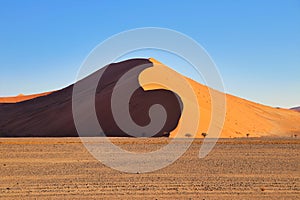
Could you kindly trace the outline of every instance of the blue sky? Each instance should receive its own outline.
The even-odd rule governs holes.
[[[233,1],[229,0],[223,1],[156,1],[137,1],[47,0],[41,1],[23,0],[0,0],[0,96],[12,96],[20,93],[29,94],[58,89],[74,82],[81,63],[94,47],[109,37],[120,32],[139,27],[162,27],[176,30],[193,38],[206,49],[216,64],[223,78],[226,92],[257,102],[273,106],[288,107],[300,105],[300,0],[278,1],[274,0],[254,1]]]

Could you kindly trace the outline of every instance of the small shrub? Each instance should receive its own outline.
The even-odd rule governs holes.
[[[205,138],[207,135],[208,134],[203,132],[201,135]]]

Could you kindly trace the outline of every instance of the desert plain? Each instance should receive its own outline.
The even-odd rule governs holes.
[[[300,195],[300,170],[299,166],[300,154],[300,140],[296,138],[278,138],[262,137],[260,138],[241,138],[219,139],[213,150],[203,159],[198,158],[199,149],[204,139],[195,139],[193,143],[183,156],[167,167],[153,172],[132,174],[117,171],[104,165],[93,157],[84,146],[79,138],[0,138],[0,199],[298,199]],[[153,151],[167,145],[171,138],[110,138],[113,143],[128,151],[139,152]]]

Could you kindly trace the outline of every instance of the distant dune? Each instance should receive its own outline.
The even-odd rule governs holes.
[[[291,110],[295,110],[300,112],[300,106],[298,107],[291,108]]]
[[[10,97],[0,97],[0,103],[16,103],[32,99],[39,97],[48,95],[52,93],[53,92],[44,92],[44,93],[28,95],[19,94],[18,96]]]
[[[45,93],[36,95],[2,98],[0,98],[0,136],[6,137],[21,136],[64,136],[78,136],[75,127],[72,114],[72,95],[73,85],[72,85],[61,90],[50,93]],[[227,138],[232,137],[246,137],[277,136],[289,136],[300,133],[300,113],[287,109],[275,108],[259,104],[227,94],[227,110],[225,122],[221,137]],[[133,77],[128,80],[139,88],[134,94],[130,102],[130,113],[134,121],[139,125],[144,126],[148,124],[150,119],[146,114],[152,104],[160,104],[165,107],[168,115],[167,121],[164,127],[156,136],[169,136],[173,137],[176,133],[182,110],[182,103],[176,94],[170,91],[161,89],[157,90],[144,91],[139,85],[138,78],[139,73],[135,73]],[[96,95],[96,108],[98,120],[106,135],[111,136],[129,136],[118,128],[112,116],[110,105],[110,100],[112,93],[114,87],[121,76],[128,71],[138,65],[145,64],[145,68],[152,67],[156,63],[151,59],[134,59],[112,64],[82,80],[87,81],[98,76],[101,70],[107,69],[104,74],[98,85]],[[186,78],[192,86],[196,94],[200,108],[201,121],[200,122],[197,137],[202,137],[201,132],[207,132],[211,117],[211,100],[208,87]],[[91,132],[86,135],[94,135]],[[126,90],[125,84],[123,89]]]

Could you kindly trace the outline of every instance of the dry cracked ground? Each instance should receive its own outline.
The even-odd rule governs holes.
[[[300,170],[299,166],[300,154],[300,140],[293,138],[254,138],[232,139],[220,139],[215,147],[205,159],[198,159],[199,149],[203,140],[197,139],[182,157],[170,166],[150,173],[130,174],[117,171],[107,167],[97,160],[87,151],[79,138],[12,138],[8,139],[0,138],[0,199],[139,199],[266,199],[297,199],[300,195]],[[167,144],[172,139],[164,138],[143,139],[131,138],[113,138],[112,141],[117,145],[129,151],[151,151]]]

